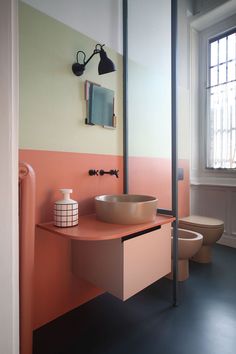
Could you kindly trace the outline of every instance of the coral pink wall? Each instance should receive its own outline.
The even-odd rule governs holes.
[[[94,211],[93,198],[96,195],[114,193],[121,193],[123,189],[122,158],[121,156],[106,155],[62,152],[34,150],[20,150],[20,160],[28,162],[34,169],[36,176],[36,223],[51,221],[53,217],[53,202],[61,198],[61,194],[58,190],[61,188],[72,188],[73,190],[71,197],[79,202],[79,211],[80,215],[91,213]],[[88,176],[89,169],[102,169],[106,170],[115,169],[119,169],[119,176],[118,180],[115,176],[106,175],[102,176]]]
[[[178,216],[180,217],[189,216],[190,210],[190,186],[189,161],[180,159],[178,162],[178,167],[183,168],[184,178],[184,179],[179,181],[178,184]]]
[[[20,160],[28,162],[34,169],[36,176],[36,223],[40,223],[51,221],[53,217],[53,202],[61,197],[57,189],[64,188],[73,188],[72,198],[79,201],[79,211],[80,215],[87,214],[94,211],[93,202],[93,196],[101,194],[118,193],[122,193],[123,189],[122,162],[122,157],[118,156],[89,154],[70,153],[32,150],[20,150]],[[101,290],[97,289],[81,279],[81,280],[76,279],[71,272],[70,245],[70,241],[61,238],[36,228],[35,253],[34,310],[34,328],[37,328],[85,302],[101,293]],[[120,176],[118,179],[114,176],[107,175],[103,176],[88,176],[88,169],[100,169],[109,170],[114,168],[120,170]]]
[[[61,198],[58,188],[73,188],[72,198],[79,201],[79,213],[82,215],[94,212],[93,198],[95,195],[106,194],[123,193],[123,168],[121,156],[44,151],[34,150],[20,150],[20,160],[29,163],[34,169],[36,176],[36,224],[53,220],[53,202]],[[34,328],[37,328],[102,293],[101,289],[96,288],[85,281],[74,276],[71,271],[70,241],[36,228],[35,253],[34,298]],[[171,188],[170,161],[164,159],[144,158],[130,158],[129,164],[130,186],[130,193],[139,193],[158,195],[160,208],[170,208]],[[181,160],[179,165],[184,168],[184,181],[179,181],[179,210],[181,216],[189,214],[189,167],[187,162]],[[118,179],[113,176],[88,176],[88,169],[119,169],[120,175]]]
[[[158,198],[158,207],[162,209],[167,209],[171,210],[172,197],[171,192],[172,185],[171,184],[171,162],[169,159],[149,157],[129,157],[129,193],[140,194],[153,195]],[[187,216],[189,215],[189,162],[186,160],[179,160],[178,165],[183,168],[184,174],[184,179],[178,182],[179,199],[178,204],[180,217]]]

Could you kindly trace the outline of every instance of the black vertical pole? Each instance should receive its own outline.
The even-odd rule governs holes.
[[[127,111],[128,93],[128,0],[123,0],[123,171],[124,175],[123,182],[123,189],[124,193],[128,193],[128,115]]]
[[[177,62],[177,0],[171,0],[171,94],[172,112],[171,111],[172,118],[172,205],[173,215],[176,219],[173,225],[173,306],[178,306],[178,176],[177,172],[178,166],[178,142],[177,135],[178,137],[177,124],[177,72],[176,68]]]

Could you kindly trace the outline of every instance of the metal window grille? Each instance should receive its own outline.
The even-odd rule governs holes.
[[[207,101],[207,136],[206,167],[214,169],[236,169],[236,28],[227,32],[210,40],[208,46],[209,53],[208,70]]]

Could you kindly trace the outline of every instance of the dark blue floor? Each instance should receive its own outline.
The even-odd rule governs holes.
[[[123,302],[108,294],[102,295],[73,311],[42,327],[34,332],[34,354],[184,354],[236,354],[236,249],[223,246],[215,245],[212,264],[204,265],[191,262],[190,268],[191,276],[186,282],[180,284],[179,291],[180,305],[174,309],[171,303],[172,292],[171,281],[164,278],[125,302]]]

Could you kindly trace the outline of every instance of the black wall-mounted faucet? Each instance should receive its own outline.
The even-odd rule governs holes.
[[[99,176],[97,175],[103,176],[105,174],[113,175],[117,177],[115,178],[119,178],[119,170],[113,169],[112,169],[109,171],[105,171],[102,169],[100,170],[90,169],[88,172],[89,175],[92,176]]]
[[[104,174],[108,174],[116,176],[117,179],[119,177],[118,172],[119,174],[119,170],[112,170],[112,169],[109,171],[105,171],[101,169],[99,172],[100,176],[103,176]]]

